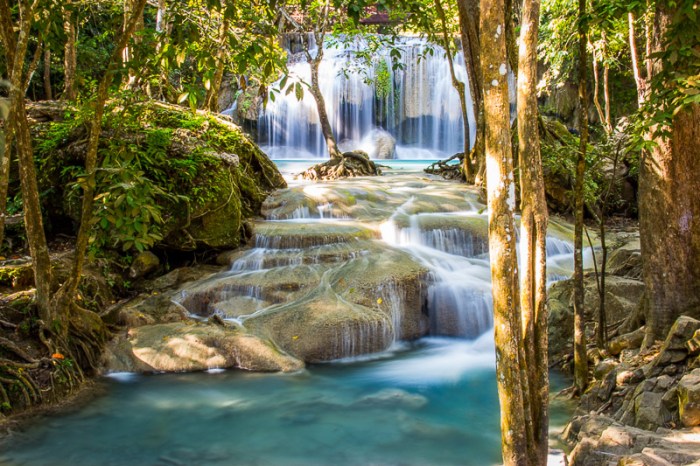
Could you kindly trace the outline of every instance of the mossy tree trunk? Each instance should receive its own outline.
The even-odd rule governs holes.
[[[489,215],[489,249],[491,268],[497,379],[501,416],[501,431],[503,460],[505,465],[527,465],[526,413],[524,407],[523,379],[525,374],[521,373],[523,361],[521,338],[522,334],[519,306],[519,289],[514,216],[515,204],[515,188],[513,176],[513,161],[511,148],[509,99],[506,66],[505,8],[502,0],[496,1],[482,0],[480,13],[481,65],[484,87],[485,145],[488,205]]]
[[[521,223],[520,230],[522,275],[520,293],[520,310],[522,315],[523,343],[523,352],[525,359],[526,380],[529,384],[524,406],[528,420],[528,459],[530,465],[546,465],[548,449],[548,400],[549,394],[547,312],[546,305],[547,293],[546,242],[548,215],[545,195],[538,126],[537,81],[537,45],[540,4],[539,0],[525,0],[523,4],[520,32],[517,95],[518,152],[519,156],[521,196]]]
[[[10,106],[9,125],[19,163],[20,180],[23,203],[26,234],[32,258],[36,289],[36,300],[40,318],[48,327],[55,319],[55,315],[50,305],[51,265],[42,219],[29,125],[27,118],[24,98],[26,77],[24,65],[35,16],[35,4],[30,5],[24,2],[19,2],[19,20],[16,29],[12,21],[12,13],[8,0],[0,0],[0,25],[2,41],[4,45],[10,79]]]
[[[586,344],[584,306],[583,263],[583,248],[584,180],[586,165],[586,153],[588,142],[588,110],[587,87],[587,24],[584,18],[587,9],[586,0],[579,0],[578,8],[579,69],[579,82],[578,86],[579,100],[579,121],[580,143],[576,165],[576,176],[574,192],[574,207],[575,225],[574,248],[574,384],[578,394],[583,394],[588,382],[588,366]]]

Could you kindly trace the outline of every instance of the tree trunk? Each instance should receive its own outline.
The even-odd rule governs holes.
[[[66,42],[64,48],[64,66],[65,72],[63,100],[75,100],[77,97],[76,83],[77,61],[77,37],[75,24],[73,19],[73,15],[71,1],[69,0],[65,4],[63,16],[64,31],[66,35]]]
[[[610,98],[609,79],[609,66],[607,58],[608,57],[607,44],[607,35],[604,29],[602,32],[603,50],[603,56],[604,60],[603,67],[603,89],[605,108],[605,119],[606,125],[610,134],[613,130],[611,118]]]
[[[473,102],[476,121],[476,133],[472,148],[469,155],[465,154],[464,164],[470,164],[474,167],[475,181],[478,185],[482,184],[485,170],[484,147],[484,133],[485,129],[483,101],[483,87],[480,57],[479,20],[479,2],[475,0],[457,0],[463,54],[468,76],[469,87]]]
[[[441,0],[435,0],[434,4],[437,12],[440,19],[448,62],[450,71],[451,79],[453,86],[457,92],[460,100],[460,107],[463,119],[464,145],[463,151],[465,159],[463,166],[463,170],[464,176],[467,181],[471,180],[471,168],[469,163],[467,162],[470,149],[470,134],[468,116],[467,111],[466,92],[464,83],[458,80],[454,70],[453,55],[450,43],[452,39],[447,28],[447,22],[442,5]]]
[[[156,32],[161,33],[166,30],[166,23],[167,23],[166,19],[167,9],[166,0],[158,0],[158,6],[156,18]]]
[[[521,322],[519,308],[519,290],[514,221],[515,191],[510,133],[510,110],[506,64],[505,10],[503,1],[481,0],[480,35],[482,39],[481,66],[486,90],[484,94],[485,138],[489,219],[489,248],[491,267],[497,379],[501,416],[501,430],[503,461],[506,466],[527,464],[526,416],[523,404],[522,373]]]
[[[219,45],[216,60],[216,70],[207,93],[206,100],[206,108],[212,112],[219,112],[219,106],[218,104],[220,88],[223,81],[225,62],[226,57],[229,52],[228,47],[226,47],[226,43],[229,31],[229,20],[222,11],[222,22],[220,30]]]
[[[528,429],[528,457],[530,465],[546,465],[548,450],[548,407],[549,399],[547,314],[546,305],[547,293],[546,242],[548,215],[545,195],[538,126],[537,81],[537,46],[540,0],[524,0],[523,5],[519,45],[518,81],[517,97],[518,147],[521,190],[521,223],[520,232],[522,273],[520,295],[520,303],[522,318],[523,342],[529,389],[524,405],[529,422]]]
[[[36,301],[40,319],[47,325],[54,323],[54,315],[49,304],[50,296],[51,272],[50,258],[44,231],[38,191],[31,138],[24,100],[25,88],[24,63],[34,16],[33,8],[20,3],[20,19],[16,34],[11,19],[11,11],[7,0],[0,0],[0,26],[6,52],[8,71],[10,78],[10,112],[9,121],[19,161],[19,172],[24,211],[26,233],[32,259],[36,291]]]
[[[9,185],[9,177],[11,165],[11,135],[5,135],[4,129],[9,129],[9,121],[3,122],[4,126],[0,131],[0,249],[1,249],[4,241],[7,201],[7,197]]]
[[[124,20],[122,30],[122,34],[126,33],[129,27],[129,24],[134,12],[138,10],[138,5],[141,0],[124,0]],[[134,89],[138,84],[138,78],[135,73],[134,69],[130,67],[128,73],[128,78],[124,86],[127,89]],[[125,46],[122,51],[122,61],[125,66],[134,59],[133,47]],[[130,36],[135,32],[141,31],[144,27],[143,12],[142,10],[140,17],[136,18],[136,22],[134,30],[128,35]],[[134,43],[138,43],[141,41],[137,34],[134,38]]]
[[[646,98],[647,88],[647,84],[646,79],[642,76],[641,72],[639,56],[636,43],[635,22],[635,17],[633,12],[629,12],[628,15],[629,40],[633,74],[635,81],[637,90],[638,102],[638,107],[641,107]]]
[[[584,195],[583,191],[586,162],[586,153],[588,141],[588,133],[587,66],[587,55],[586,51],[587,39],[587,27],[586,22],[581,20],[586,14],[586,0],[579,0],[578,12],[579,16],[578,34],[579,38],[579,121],[580,143],[576,166],[576,175],[574,195],[575,234],[574,243],[574,316],[574,384],[578,393],[582,395],[587,385],[588,371],[585,328],[584,304],[583,267],[583,233]]]
[[[147,0],[136,0],[111,56],[107,69],[100,82],[94,106],[94,115],[91,120],[87,151],[86,150],[85,167],[86,177],[81,185],[83,189],[83,196],[81,210],[81,221],[76,242],[74,263],[69,277],[59,291],[54,299],[54,307],[63,315],[67,315],[76,293],[81,277],[92,224],[95,184],[95,178],[99,141],[102,129],[102,119],[110,85],[121,56],[132,34],[143,17],[143,13]]]
[[[51,82],[51,51],[47,46],[44,52],[43,63],[43,80],[45,99],[48,100],[53,100],[53,96]]]
[[[680,314],[700,318],[700,194],[700,177],[700,104],[695,103],[680,111],[673,117],[672,125],[666,128],[671,133],[666,137],[655,137],[657,147],[643,154],[640,170],[639,189],[639,207],[641,250],[643,262],[643,274],[648,302],[646,321],[646,346],[663,337]],[[663,3],[658,3],[656,12],[653,36],[653,53],[661,51],[665,45],[665,34],[675,12]],[[653,73],[667,71],[660,59],[654,63]]]

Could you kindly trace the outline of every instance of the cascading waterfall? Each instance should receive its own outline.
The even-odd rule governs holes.
[[[357,37],[350,43],[338,44],[338,38],[326,38],[324,56],[319,69],[320,86],[335,135],[343,150],[363,149],[373,158],[432,159],[463,151],[463,125],[458,94],[452,85],[448,61],[442,48],[419,38],[398,38],[392,50],[399,50],[401,58],[395,61],[390,56],[392,48],[381,47],[373,58],[373,64],[362,74],[352,71],[355,51],[367,48],[363,38]],[[273,158],[327,158],[326,145],[319,126],[316,103],[308,91],[300,102],[293,93],[280,92],[261,112],[258,122],[259,145]],[[294,46],[288,39],[290,81],[299,80],[310,83],[310,67],[299,53],[293,53]],[[456,75],[468,86],[466,71],[461,53],[457,53],[454,59]],[[389,135],[395,139],[397,145],[394,155],[383,140]],[[468,120],[474,122],[471,98],[467,94]],[[471,125],[471,142],[475,136],[475,127]],[[311,47],[315,47],[311,36]]]

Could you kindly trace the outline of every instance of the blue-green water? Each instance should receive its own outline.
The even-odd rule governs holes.
[[[493,348],[489,334],[473,342],[448,339],[424,339],[371,360],[333,363],[311,367],[296,374],[257,374],[238,371],[148,376],[125,375],[102,380],[104,394],[72,413],[39,419],[0,445],[0,464],[16,466],[68,466],[277,465],[281,466],[324,465],[463,465],[486,466],[500,463],[499,411],[496,393]]]
[[[263,465],[495,465],[500,461],[498,415],[492,345],[488,336],[474,342],[429,338],[371,361],[342,362],[312,367],[298,374],[257,374],[234,371],[175,375],[129,376],[104,380],[106,393],[75,413],[40,420],[2,446],[0,458],[10,465]]]

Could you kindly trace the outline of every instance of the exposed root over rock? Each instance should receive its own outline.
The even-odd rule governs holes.
[[[368,155],[362,151],[345,152],[340,158],[333,158],[323,163],[315,165],[311,167],[301,174],[302,179],[315,180],[333,180],[343,178],[363,176],[376,176],[381,175],[381,171],[375,163],[370,160]]]
[[[444,160],[439,160],[423,170],[427,173],[440,176],[445,179],[452,180],[464,180],[464,176],[463,167],[464,153],[460,152]],[[454,160],[458,160],[458,163],[449,163]]]

